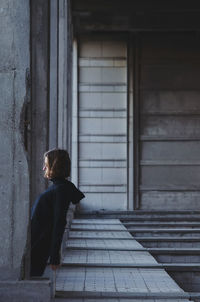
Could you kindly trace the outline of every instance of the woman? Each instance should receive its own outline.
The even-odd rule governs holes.
[[[66,150],[54,149],[44,153],[44,177],[52,181],[53,183],[47,190],[38,197],[32,209],[31,218],[31,276],[41,276],[43,273],[47,264],[48,257],[52,270],[56,270],[59,266],[60,262],[60,249],[66,223],[66,215],[70,202],[77,204],[85,195],[77,189],[73,183],[67,180],[70,174],[70,168],[71,164],[68,152]]]

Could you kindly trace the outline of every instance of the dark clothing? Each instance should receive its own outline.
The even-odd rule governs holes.
[[[84,194],[76,188],[74,184],[64,179],[57,179],[52,179],[53,183],[45,192],[41,194],[34,204],[32,209],[31,220],[31,276],[41,276],[45,269],[47,263],[48,257],[50,261],[50,264],[57,265],[60,263],[60,248],[65,228],[67,211],[70,203],[77,204],[83,197],[84,199]]]

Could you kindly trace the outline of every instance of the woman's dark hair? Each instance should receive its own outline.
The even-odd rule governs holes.
[[[69,157],[69,155],[67,151],[62,149],[54,149],[47,151],[44,155],[44,160],[46,156],[48,160],[47,166],[48,164],[48,168],[46,171],[45,176],[50,179],[57,177],[60,178],[66,178],[70,176],[71,165],[71,161]]]

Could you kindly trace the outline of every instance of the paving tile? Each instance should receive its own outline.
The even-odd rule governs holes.
[[[140,263],[143,264],[156,264],[157,262],[154,257],[149,254],[148,252],[126,251],[112,251],[106,250],[108,251],[88,250],[68,250],[65,255],[63,262],[63,263],[67,264],[68,263],[94,263],[100,264],[98,263],[105,264],[121,264],[119,263],[136,264]]]
[[[84,298],[64,298],[62,299],[58,298],[60,299],[55,299],[54,302],[191,302],[191,299],[190,301],[186,299],[131,299],[111,298],[109,299],[110,298],[103,299],[105,298],[93,298],[95,299],[89,298],[90,299]]]
[[[136,241],[132,239],[122,240],[112,239],[114,240],[106,239],[101,239],[97,240],[93,239],[70,239],[66,242],[66,246],[69,247],[73,247],[80,248],[78,247],[91,248],[107,248],[105,249],[112,248],[110,249],[115,248],[121,249],[125,248],[130,249],[139,249],[143,248],[141,244],[140,244]]]
[[[133,238],[131,234],[128,232],[121,231],[123,232],[117,231],[118,232],[112,231],[113,232],[108,231],[104,232],[103,230],[101,231],[70,231],[69,234],[69,238],[93,238],[95,239],[100,237],[101,238]]]
[[[73,219],[72,222],[74,224],[81,224],[79,223],[84,224],[117,224],[122,225],[122,224],[119,219]]]
[[[71,230],[81,229],[85,230],[83,229],[96,230],[126,230],[127,232],[127,228],[123,225],[118,223],[119,224],[102,224],[104,223],[94,224],[89,223],[87,224],[81,224],[73,223],[71,226]]]
[[[70,295],[74,297],[60,299],[61,302],[96,302],[100,301],[115,302],[188,302],[183,291],[167,273],[163,268],[150,268],[110,267],[106,267],[107,264],[121,265],[119,264],[136,265],[147,264],[152,265],[157,264],[156,260],[148,252],[144,250],[143,246],[134,239],[129,232],[119,232],[126,229],[118,219],[74,219],[69,235],[75,239],[68,239],[66,243],[67,248],[63,263],[66,264],[57,272],[56,285],[56,291],[63,297]],[[70,266],[72,264],[79,264],[83,266],[74,267]],[[75,298],[76,294],[78,296],[84,298]],[[85,266],[87,263],[90,267]],[[178,298],[183,295],[182,299]],[[176,295],[177,299],[173,299]],[[128,299],[132,296],[132,299]],[[100,267],[96,266],[103,265]]]
[[[56,283],[56,291],[64,291],[99,292],[114,292],[119,293],[121,292],[132,293],[183,293],[183,291],[169,276],[163,269],[152,269],[108,268],[89,268],[80,267],[76,268],[63,268],[58,271]]]

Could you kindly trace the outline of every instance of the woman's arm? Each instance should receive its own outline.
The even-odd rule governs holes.
[[[65,231],[66,219],[67,212],[69,204],[67,200],[66,191],[61,188],[59,188],[55,193],[55,197],[53,201],[53,220],[52,235],[50,251],[50,263],[52,266],[52,268],[60,264],[60,249],[64,232]]]

